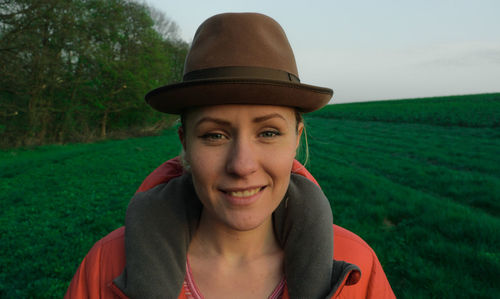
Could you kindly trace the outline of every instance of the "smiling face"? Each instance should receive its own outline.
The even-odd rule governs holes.
[[[302,130],[304,124],[297,122],[294,108],[278,106],[240,105],[221,105],[191,109],[185,115],[184,128],[179,129],[179,135],[185,150],[185,157],[190,166],[195,190],[203,205],[205,216],[229,228],[241,231],[253,230],[270,219],[271,215],[283,198],[289,185],[290,173]]]

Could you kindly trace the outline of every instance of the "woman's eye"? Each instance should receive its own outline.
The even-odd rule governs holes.
[[[271,130],[269,131],[265,131],[259,134],[261,137],[270,138],[275,137],[280,135],[282,134],[278,131],[275,131]]]
[[[220,133],[209,133],[202,135],[201,138],[207,140],[211,141],[215,141],[220,140],[224,138],[224,135]]]

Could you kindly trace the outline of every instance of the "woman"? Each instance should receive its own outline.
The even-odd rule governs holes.
[[[98,297],[163,298],[312,298],[355,297],[390,298],[394,296],[375,254],[360,238],[341,228],[333,226],[330,206],[314,179],[294,158],[304,126],[301,113],[317,110],[328,103],[333,92],[329,89],[300,83],[293,53],[283,30],[274,20],[260,13],[219,14],[206,20],[197,31],[186,60],[183,82],[158,88],[147,95],[145,100],[154,108],[163,112],[181,115],[180,140],[183,150],[183,168],[178,159],[170,160],[161,166],[146,179],[128,207],[124,229],[117,230],[94,245],[76,273],[66,294],[68,298]]]

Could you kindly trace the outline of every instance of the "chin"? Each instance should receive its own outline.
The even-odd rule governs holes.
[[[238,219],[228,219],[225,221],[225,225],[234,230],[239,231],[250,231],[256,229],[260,227],[264,224],[271,220],[271,215],[267,216],[269,217],[260,217],[256,218],[250,217],[250,219],[244,219],[247,217],[234,217]]]

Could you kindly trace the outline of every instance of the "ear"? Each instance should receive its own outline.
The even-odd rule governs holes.
[[[181,125],[178,129],[178,136],[184,150],[185,152],[186,148],[186,142],[184,129]]]
[[[304,129],[304,123],[302,122],[298,124],[297,132],[296,143],[296,151],[300,143],[300,139]]]

